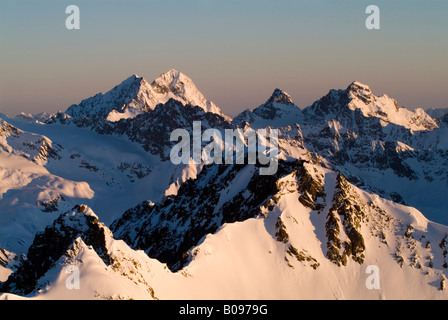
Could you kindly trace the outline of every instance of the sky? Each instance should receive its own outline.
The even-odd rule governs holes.
[[[359,81],[370,86],[375,95],[385,94],[396,99],[400,105],[410,109],[448,107],[448,0],[393,0],[381,1],[348,0],[334,1],[306,0],[167,0],[161,1],[127,0],[80,0],[0,0],[0,112],[12,116],[22,112],[31,113],[65,111],[70,105],[101,92],[106,92],[133,74],[143,76],[150,82],[162,73],[172,69],[178,70],[190,77],[205,96],[216,103],[225,113],[233,116],[247,108],[253,109],[265,102],[277,87],[291,94],[296,105],[303,108],[311,104],[333,89],[344,89],[353,81]],[[366,7],[374,3],[380,10],[380,30],[368,30],[364,24],[367,18]],[[68,5],[77,5],[80,10],[80,30],[68,30],[64,24],[68,16],[65,12]]]

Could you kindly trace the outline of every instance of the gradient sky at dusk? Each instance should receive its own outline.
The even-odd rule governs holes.
[[[276,87],[287,91],[299,107],[306,107],[333,88],[345,88],[354,80],[368,84],[376,95],[386,94],[397,99],[399,104],[412,109],[418,107],[448,107],[448,0],[329,1],[271,0],[222,0],[120,1],[110,0],[80,1],[44,0],[40,1],[2,0],[0,4],[0,112],[12,116],[23,111],[33,113],[64,110],[71,105],[100,92],[105,92],[134,73],[143,76],[150,82],[160,74],[171,69],[177,69],[191,78],[208,99],[212,100],[229,115],[235,115],[246,108],[254,108],[265,102]],[[366,7],[371,4],[377,4],[381,11],[381,30],[366,30]],[[81,30],[67,30],[65,8],[72,4],[79,6],[81,14]]]

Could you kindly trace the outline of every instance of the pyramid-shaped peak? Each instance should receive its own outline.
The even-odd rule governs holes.
[[[161,93],[165,93],[170,91],[178,95],[183,95],[188,87],[190,91],[198,92],[197,88],[193,81],[187,76],[181,72],[174,69],[172,69],[164,73],[163,73],[151,83],[151,86]]]
[[[218,114],[229,120],[230,118],[223,114],[221,110],[211,101],[206,99],[196,86],[193,80],[178,70],[172,69],[164,73],[163,73],[151,83],[152,90],[157,94],[165,97],[166,98],[173,98],[180,101],[185,104],[188,104],[200,107],[206,111]]]
[[[116,90],[124,90],[137,89],[141,87],[141,85],[147,84],[146,80],[142,77],[136,74],[133,74],[112,89],[111,91]]]
[[[293,103],[293,101],[290,95],[282,90],[278,88],[276,88],[271,96],[267,102],[271,102],[288,103]]]
[[[192,80],[180,71],[173,69],[161,74],[158,78],[155,79],[153,83],[169,85],[175,84],[178,82],[192,82]]]
[[[370,88],[369,86],[362,83],[358,81],[354,81],[347,87],[346,91],[349,92],[355,92],[362,91],[371,92]]]
[[[133,74],[130,76],[121,83],[131,83],[137,80],[143,79],[143,77],[140,77],[140,76],[136,74]]]
[[[177,78],[181,75],[182,75],[184,74],[179,71],[175,69],[170,69],[170,70],[166,72],[161,74],[161,76],[166,75],[173,78]]]
[[[131,79],[139,79],[143,77],[141,77],[137,74],[133,73],[135,74],[133,74],[128,78]]]

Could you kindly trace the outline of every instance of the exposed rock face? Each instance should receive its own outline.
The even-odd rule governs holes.
[[[336,191],[334,195],[333,204],[328,213],[326,225],[326,232],[328,240],[327,245],[328,249],[327,253],[327,257],[337,265],[347,265],[347,259],[351,257],[355,261],[362,264],[364,260],[365,243],[361,231],[361,224],[365,216],[362,206],[362,202],[347,182],[347,181],[340,173],[337,177]]]
[[[7,267],[11,264],[12,261],[18,261],[18,256],[15,254],[11,252],[9,252],[5,249],[4,248],[0,248],[0,266]]]
[[[274,195],[278,192],[277,181],[280,177],[292,171],[295,166],[300,166],[300,164],[280,162],[277,174],[273,176],[259,175],[259,169],[254,165],[215,165],[205,166],[196,180],[188,180],[182,184],[176,196],[168,196],[159,204],[154,204],[147,202],[125,212],[122,217],[111,225],[111,229],[117,237],[128,243],[134,248],[143,250],[150,256],[168,264],[171,269],[178,270],[183,266],[188,255],[188,250],[197,244],[207,234],[216,232],[222,224],[245,220],[261,214],[261,207]],[[247,179],[242,185],[235,185],[242,175]],[[234,184],[236,189],[231,189]]]
[[[16,272],[0,287],[0,291],[17,293],[26,295],[35,290],[38,279],[46,273],[60,257],[64,255],[78,237],[82,238],[86,244],[92,246],[98,254],[105,262],[108,265],[113,262],[109,254],[106,245],[106,237],[110,236],[110,232],[103,224],[98,221],[98,217],[85,205],[74,207],[73,211],[62,214],[59,218],[55,220],[52,226],[46,228],[44,232],[37,234],[27,254],[27,259],[21,264]]]
[[[201,120],[202,130],[210,128],[218,128],[222,130],[233,128],[227,120],[218,114],[207,112],[196,106],[184,105],[180,102],[174,99],[170,99],[166,104],[156,106],[154,110],[137,116],[132,119],[125,119],[115,122],[101,122],[96,125],[96,131],[102,134],[113,134],[126,135],[132,141],[140,143],[146,151],[159,156],[164,160],[169,160],[169,154],[174,142],[170,142],[170,135],[175,129],[182,128],[188,130],[192,138],[193,122]]]
[[[299,200],[304,206],[312,209],[313,210],[321,210],[324,206],[323,201],[325,197],[324,186],[324,175],[318,175],[314,172],[310,172],[311,168],[307,168],[307,166],[303,166],[298,173],[299,178],[298,185],[298,191],[300,194]]]

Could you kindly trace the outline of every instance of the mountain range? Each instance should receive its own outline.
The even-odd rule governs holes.
[[[355,299],[446,299],[448,268],[448,212],[444,197],[448,192],[448,109],[408,110],[386,95],[376,96],[367,85],[354,81],[344,89],[333,89],[308,107],[299,108],[288,93],[277,88],[264,104],[233,117],[226,116],[216,104],[204,97],[191,79],[177,70],[169,70],[150,83],[135,74],[105,93],[100,93],[58,113],[20,114],[14,118],[0,115],[0,299]],[[261,164],[207,164],[193,162],[177,165],[170,162],[171,133],[180,127],[190,133],[196,120],[206,129],[278,130],[278,171],[272,175],[260,175]],[[379,286],[373,289],[367,285],[371,265],[379,269]],[[69,290],[66,283],[71,271],[79,270],[79,289]]]

